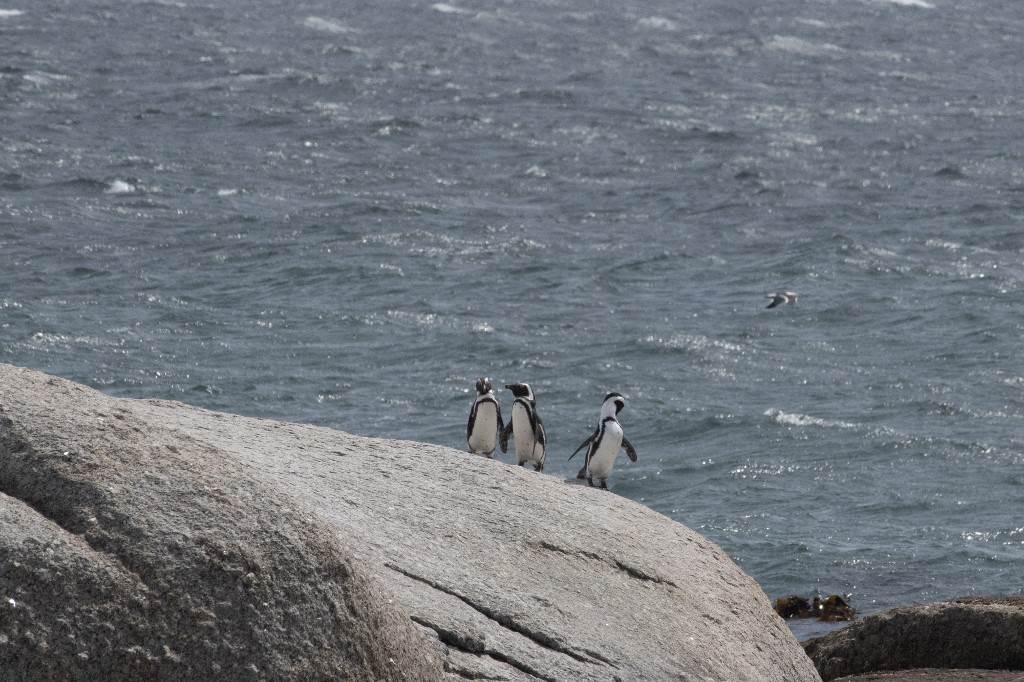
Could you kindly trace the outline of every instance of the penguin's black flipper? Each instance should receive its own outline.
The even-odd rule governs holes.
[[[546,432],[542,421],[539,415],[536,415],[534,436],[535,434],[534,455],[536,455],[537,446],[541,447],[540,459],[539,463],[535,467],[538,472],[542,472],[546,456]]]
[[[472,434],[473,428],[475,421],[477,412],[478,402],[474,402],[471,411],[469,415],[467,426],[467,433],[466,437],[468,442]]]
[[[498,433],[501,434],[504,429],[504,424],[503,419],[501,413],[500,405],[496,400],[495,405],[497,420],[497,425]]]
[[[622,446],[626,451],[627,455],[632,462],[636,462],[638,458],[637,453],[635,449],[625,436],[623,436],[622,441]]]
[[[596,429],[594,433],[587,437],[576,450],[572,453],[568,459],[570,460],[584,448],[594,441],[597,437],[599,433],[599,429]]]
[[[501,432],[500,434],[499,443],[502,453],[506,453],[507,451],[509,437],[513,432],[513,423],[511,419]]]

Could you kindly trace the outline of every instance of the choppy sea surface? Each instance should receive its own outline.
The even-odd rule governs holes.
[[[448,2],[0,0],[0,360],[56,373],[119,396],[172,398],[215,409],[330,426],[363,434],[424,440],[462,448],[475,377],[532,383],[550,438],[549,472],[566,478],[577,470],[566,457],[593,428],[604,392],[617,389],[628,397],[621,420],[641,459],[618,461],[611,489],[697,529],[721,545],[770,595],[846,592],[862,612],[968,594],[1021,594],[1024,571],[1024,80],[1024,7],[1016,0],[725,0],[717,1],[452,0]],[[764,294],[781,288],[799,292],[798,303],[766,311]],[[801,637],[822,628],[802,623]]]

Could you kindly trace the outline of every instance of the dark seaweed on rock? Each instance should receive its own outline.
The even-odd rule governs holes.
[[[784,619],[797,618],[815,618],[822,621],[831,622],[852,620],[855,616],[855,611],[844,598],[838,595],[830,595],[823,599],[816,595],[810,601],[798,595],[777,598],[773,606],[775,611]]]

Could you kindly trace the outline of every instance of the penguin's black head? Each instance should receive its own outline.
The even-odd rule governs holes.
[[[625,398],[620,393],[616,392],[609,392],[606,396],[603,402],[606,403],[610,400],[614,401],[616,408],[616,415],[624,408],[625,404]]]
[[[518,383],[516,384],[509,384],[504,387],[509,390],[517,397],[521,397],[530,400],[534,400],[534,394],[529,384],[523,383]]]
[[[486,377],[482,377],[477,380],[476,385],[476,390],[478,395],[484,395],[492,390],[492,384],[490,378]]]

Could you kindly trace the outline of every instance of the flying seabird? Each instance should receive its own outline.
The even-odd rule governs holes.
[[[766,308],[772,308],[782,304],[792,304],[796,302],[799,294],[789,291],[784,292],[775,292],[767,294],[767,298],[772,300]]]

